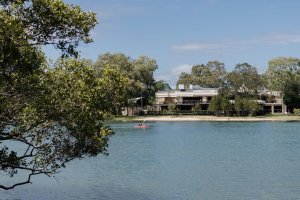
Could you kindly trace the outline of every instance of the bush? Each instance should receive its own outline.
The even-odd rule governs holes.
[[[294,108],[293,111],[294,114],[296,115],[300,115],[300,109]]]
[[[168,113],[170,114],[174,114],[176,110],[176,105],[174,103],[170,103],[168,106]]]

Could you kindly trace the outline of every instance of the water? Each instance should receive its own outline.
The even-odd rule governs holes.
[[[252,123],[230,122],[158,122],[151,124],[151,128],[146,130],[132,128],[136,124],[130,123],[112,124],[117,133],[110,140],[109,157],[101,156],[84,160],[77,160],[69,164],[60,174],[56,175],[55,179],[42,176],[33,178],[33,184],[19,187],[11,191],[0,190],[0,199],[18,200],[16,199],[45,200],[71,199],[136,200],[149,200],[222,199],[229,200],[240,199],[244,200],[251,199],[300,199],[300,123],[292,122],[258,122]]]

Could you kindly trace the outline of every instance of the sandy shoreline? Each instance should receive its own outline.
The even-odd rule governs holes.
[[[230,121],[235,122],[233,121],[241,122],[245,122],[266,121],[299,121],[300,123],[300,116],[286,115],[263,116],[255,117],[226,117],[206,116],[199,116],[187,115],[181,116],[183,115],[179,116],[142,116],[131,118],[122,118],[121,122],[122,121],[144,121],[142,120],[151,121],[201,121],[221,121],[226,122]]]

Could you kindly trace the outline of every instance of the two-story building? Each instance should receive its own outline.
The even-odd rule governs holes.
[[[212,98],[218,94],[218,89],[216,88],[201,88],[191,85],[186,89],[183,88],[183,86],[179,85],[179,90],[160,91],[155,94],[156,98],[156,105],[160,111],[162,111],[168,108],[169,104],[175,104],[177,109],[183,111],[188,110],[192,110],[192,107],[198,104],[201,105],[202,110],[207,110],[207,109]]]
[[[175,104],[177,110],[184,111],[191,111],[195,105],[201,106],[201,110],[207,110],[212,98],[218,94],[218,88],[203,88],[192,85],[185,87],[183,85],[179,85],[179,88],[175,90],[161,91],[156,92],[155,97],[156,95],[156,100],[155,105],[157,111],[162,111],[167,110],[170,104]],[[272,93],[266,90],[260,92],[260,97],[257,101],[261,106],[265,113],[286,113],[286,107],[283,103],[278,92],[274,92]],[[230,102],[234,103],[234,99]]]

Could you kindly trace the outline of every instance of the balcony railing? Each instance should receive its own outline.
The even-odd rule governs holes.
[[[173,104],[184,105],[188,105],[203,104],[209,103],[212,101],[208,100],[206,101],[200,100],[183,100],[174,102],[167,101],[163,101],[165,102],[159,101],[158,104]]]
[[[203,102],[200,100],[183,100],[181,101],[177,101],[177,104],[198,104]]]

